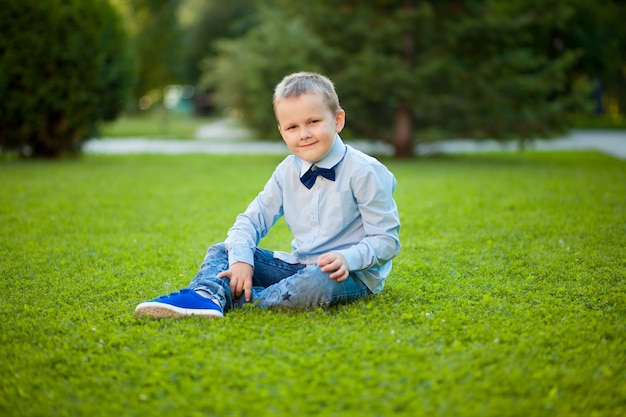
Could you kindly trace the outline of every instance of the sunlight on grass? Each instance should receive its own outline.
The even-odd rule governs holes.
[[[196,132],[199,127],[213,121],[209,118],[194,117],[190,115],[168,112],[162,110],[142,115],[129,115],[123,116],[112,122],[103,124],[100,128],[100,137],[109,138],[128,138],[130,137],[187,139],[185,140],[195,139]]]
[[[248,308],[230,312],[224,319],[138,320],[132,316],[137,303],[188,285],[209,245],[223,239],[236,214],[257,194],[281,156],[93,156],[57,162],[7,161],[0,163],[0,254],[3,260],[0,267],[0,415],[99,415],[252,416],[274,415],[375,416],[531,416],[620,416],[626,414],[626,220],[626,163],[600,154],[571,152],[447,157],[406,161],[385,161],[398,178],[396,197],[400,209],[402,249],[383,293],[345,307],[299,312]],[[290,233],[282,222],[263,242],[264,247],[288,249]]]

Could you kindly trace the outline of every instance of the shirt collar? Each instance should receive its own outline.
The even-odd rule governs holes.
[[[346,152],[347,148],[338,134],[336,134],[333,144],[329,152],[319,161],[314,163],[302,160],[301,171],[300,176],[304,175],[308,171],[313,164],[321,168],[325,168],[329,169],[337,165],[343,158]]]

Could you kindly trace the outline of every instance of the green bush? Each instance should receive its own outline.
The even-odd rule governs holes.
[[[0,41],[0,150],[17,152],[23,155],[54,157],[68,151],[78,150],[83,141],[92,136],[99,121],[114,119],[123,108],[133,77],[134,68],[121,18],[106,0],[85,1],[81,0],[5,0],[0,11],[0,26],[3,32]]]

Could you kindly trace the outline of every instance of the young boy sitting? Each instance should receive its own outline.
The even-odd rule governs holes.
[[[242,214],[238,215],[224,242],[210,247],[199,271],[186,289],[137,305],[137,316],[170,317],[194,315],[209,317],[223,317],[224,312],[254,301],[259,307],[312,308],[344,304],[381,291],[392,266],[391,259],[399,253],[399,218],[397,208],[392,196],[396,183],[394,176],[377,160],[343,143],[339,135],[345,125],[345,111],[341,108],[332,82],[321,74],[300,72],[287,76],[275,88],[273,103],[279,131],[291,154],[280,163],[263,189]],[[285,217],[286,223],[293,234],[292,253],[266,250],[256,246],[281,216]]]

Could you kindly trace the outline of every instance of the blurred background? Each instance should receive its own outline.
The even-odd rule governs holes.
[[[524,0],[462,1],[374,0],[370,1],[322,0],[303,2],[287,0],[49,0],[0,0],[0,22],[4,30],[0,45],[0,148],[3,153],[53,157],[79,150],[85,141],[98,136],[136,136],[193,139],[198,126],[225,118],[251,130],[256,139],[278,140],[271,103],[274,86],[288,73],[305,70],[322,72],[334,80],[349,121],[343,137],[377,140],[391,144],[397,157],[411,156],[416,144],[445,139],[466,138],[517,141],[521,147],[536,138],[549,138],[576,128],[626,128],[626,1],[610,0]]]

